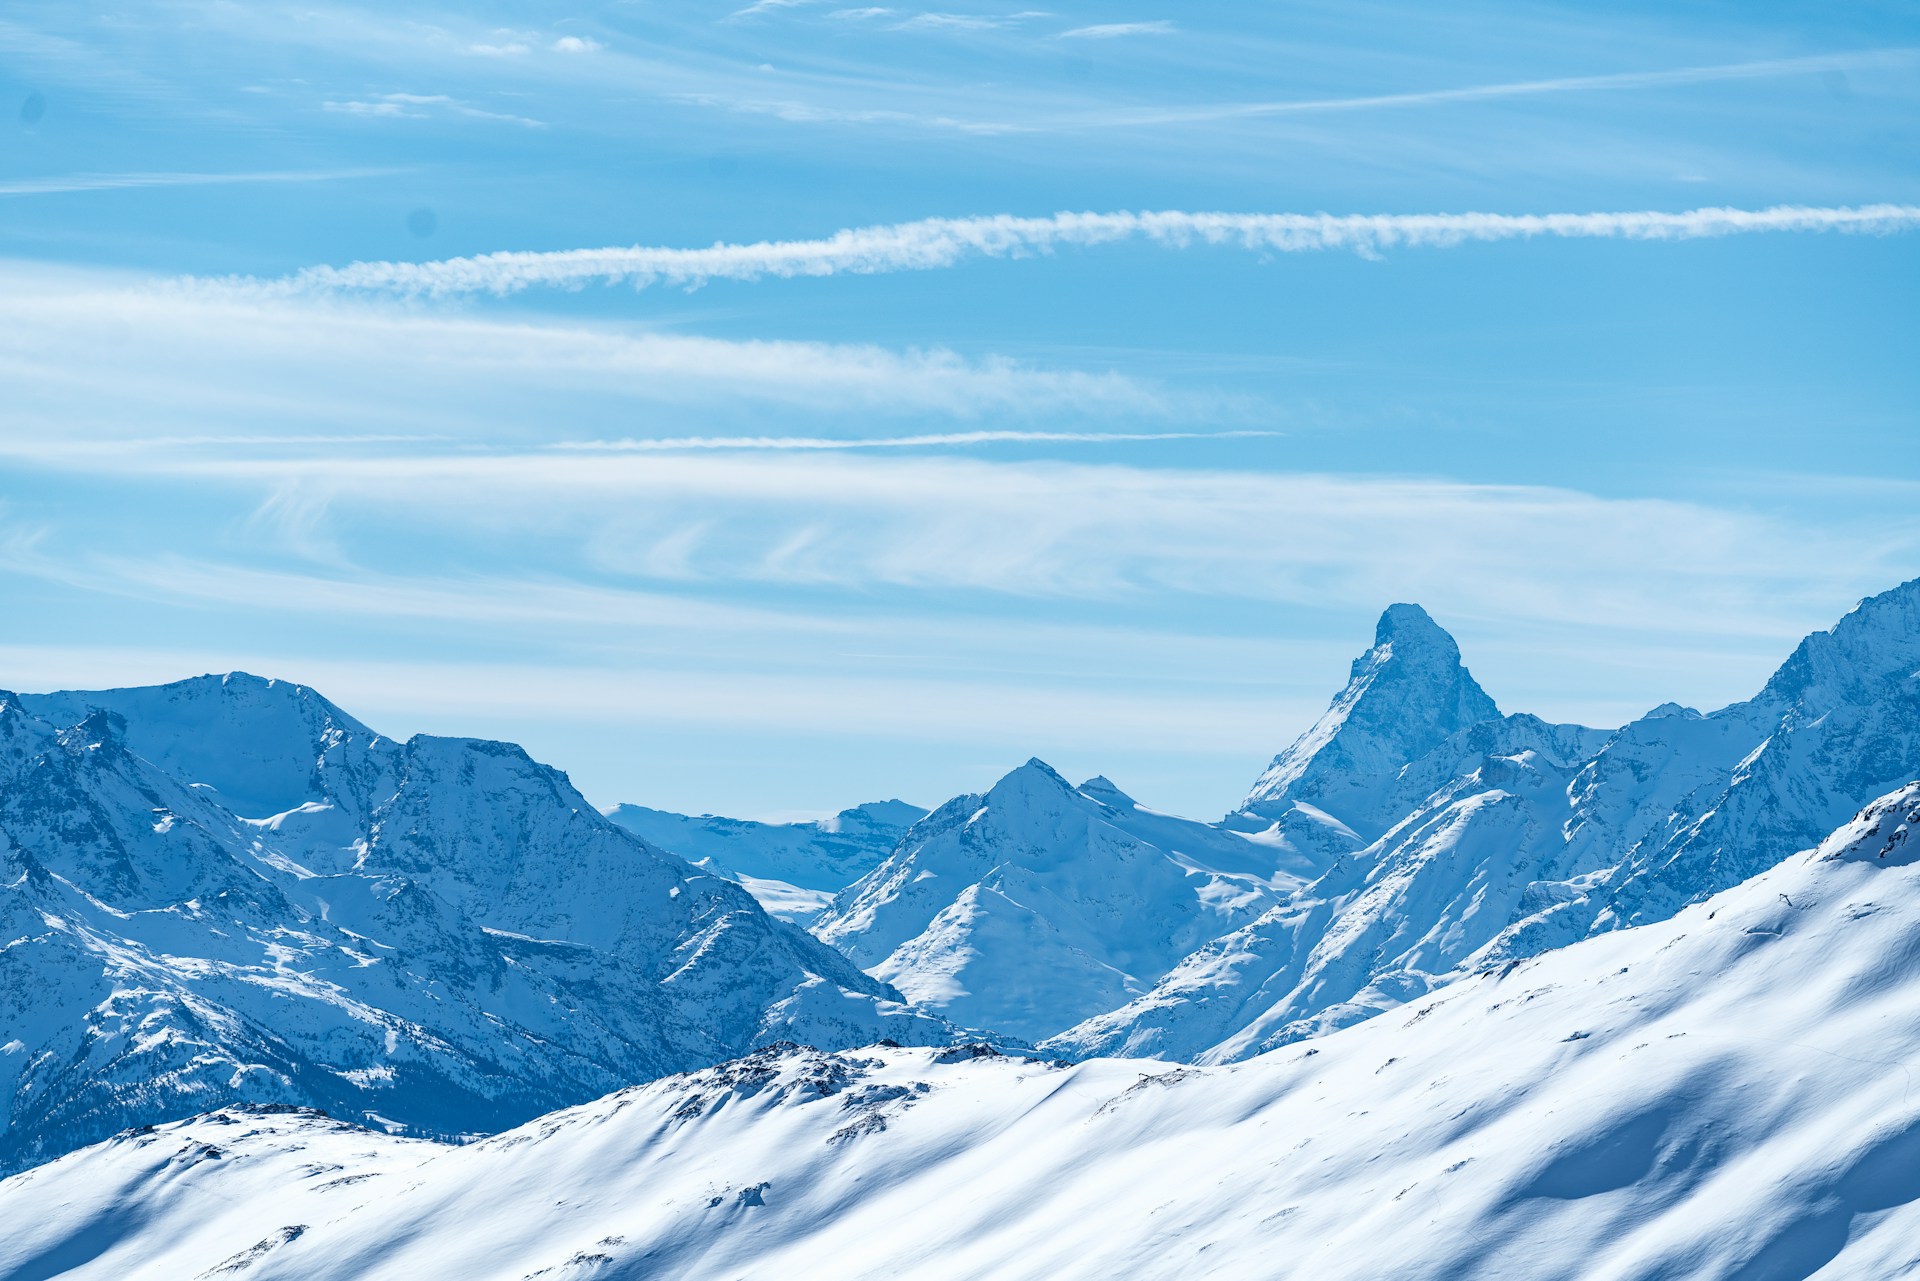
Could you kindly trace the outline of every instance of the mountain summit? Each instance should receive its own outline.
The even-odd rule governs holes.
[[[813,926],[817,934],[925,1009],[1036,1041],[1141,994],[1194,946],[1249,920],[1304,879],[1282,853],[1243,836],[1140,807],[1103,777],[1078,789],[1037,758],[1007,773],[985,793],[956,796],[912,827],[886,861],[844,891]]]
[[[1469,726],[1499,717],[1499,709],[1464,666],[1455,639],[1415,603],[1389,605],[1377,623],[1373,646],[1353,662],[1348,683],[1317,722],[1274,760],[1253,786],[1240,815],[1271,823],[1285,818],[1300,802],[1330,814],[1353,829],[1374,837],[1390,817],[1379,812],[1381,795],[1402,768]]]

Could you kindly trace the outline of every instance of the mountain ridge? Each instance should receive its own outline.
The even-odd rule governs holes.
[[[0,948],[0,1021],[15,1049],[0,1055],[0,1167],[29,1163],[128,1124],[158,1121],[220,1101],[301,1104],[381,1117],[404,1130],[437,1134],[490,1130],[631,1081],[726,1058],[761,1042],[796,1036],[842,1046],[881,1038],[945,1043],[956,1031],[901,1004],[899,994],[799,929],[768,917],[743,888],[694,868],[604,820],[564,778],[512,745],[420,735],[400,744],[370,732],[303,687],[249,679],[202,679],[137,690],[0,698],[0,899],[11,942]],[[239,772],[179,779],[134,750],[136,744],[181,769],[240,760]],[[278,815],[240,816],[220,801],[248,795],[251,809],[293,803]],[[247,731],[231,753],[209,743],[219,725]],[[33,715],[34,708],[84,715],[64,728]]]
[[[139,1281],[241,1264],[261,1281],[653,1274],[705,1281],[749,1275],[878,1278],[1179,1278],[1448,1281],[1465,1276],[1749,1281],[1906,1275],[1920,1228],[1920,1113],[1900,1065],[1920,1053],[1920,950],[1920,784],[1880,797],[1816,846],[1661,923],[1599,935],[1552,954],[1462,978],[1406,1012],[1232,1065],[1147,1071],[1127,1060],[1056,1063],[970,1046],[826,1053],[782,1044],[731,1063],[630,1088],[463,1148],[399,1140],[300,1112],[231,1110],[124,1135],[0,1184],[22,1227],[0,1243],[0,1275]]]

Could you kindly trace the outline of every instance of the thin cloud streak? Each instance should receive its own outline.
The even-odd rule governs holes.
[[[1015,118],[988,118],[945,113],[696,92],[679,95],[685,101],[794,122],[900,126],[991,136],[1030,134],[1070,134],[1105,130],[1214,123],[1288,116],[1306,116],[1451,105],[1569,94],[1624,92],[1902,66],[1920,57],[1920,48],[1896,47],[1803,57],[1503,82],[1437,89],[1305,99],[1148,106],[1100,106],[1072,112],[1037,111]],[[1153,23],[1099,25],[1058,33],[1053,39],[1176,33],[1176,29],[1145,31]]]
[[[9,389],[8,419],[0,423],[0,453],[63,454],[87,445],[80,424],[123,425],[139,437],[263,436],[262,424],[277,421],[289,435],[313,435],[321,423],[354,422],[357,435],[418,436],[420,423],[386,411],[403,403],[445,406],[484,387],[501,396],[532,394],[654,403],[772,403],[813,410],[1015,416],[1023,424],[1042,414],[1161,415],[1234,409],[1227,397],[1181,392],[1120,371],[1049,368],[995,355],[969,356],[938,348],[895,350],[872,345],[785,340],[736,340],[587,323],[440,313],[387,300],[268,294],[201,281],[173,283],[0,264],[0,382]],[[98,352],[116,351],[115,379],[97,379]],[[357,370],[354,389],[342,389],[334,371],[345,365]],[[163,427],[162,410],[179,413],[175,431]],[[454,393],[435,380],[457,371]],[[33,423],[37,417],[63,426],[52,433]],[[338,399],[337,412],[308,412]]]
[[[1153,20],[1155,21],[1096,24],[1071,29],[1058,33],[1057,39],[1091,39],[1098,40],[1120,38],[1141,35],[1164,35],[1176,33],[1176,26],[1169,20]]]
[[[564,665],[553,663],[419,662],[222,653],[217,664],[310,684],[368,718],[456,715],[464,727],[473,725],[473,690],[487,689],[489,713],[531,715],[550,722],[612,723],[627,731],[658,724],[820,734],[871,735],[894,741],[1002,747],[1008,741],[1068,743],[1097,749],[1122,740],[1151,741],[1159,751],[1265,754],[1274,738],[1273,726],[1310,717],[1313,704],[1259,693],[1197,694],[1192,690],[1082,689],[1011,680],[908,678],[863,673],[812,675],[807,680],[755,671],[704,672],[662,665]],[[174,680],[208,666],[207,654],[159,650],[0,645],[0,659],[15,685],[48,688]]]
[[[941,269],[972,259],[1016,258],[1136,240],[1175,250],[1201,244],[1275,253],[1346,251],[1372,257],[1394,248],[1449,248],[1464,244],[1540,238],[1654,240],[1693,240],[1748,234],[1842,232],[1888,234],[1920,228],[1920,205],[1885,203],[1850,207],[1775,206],[1761,209],[1710,207],[1678,212],[1331,214],[1161,211],[941,218],[841,230],[826,238],[687,248],[640,246],[544,252],[509,252],[425,262],[382,261],[313,267],[280,281],[228,282],[278,293],[347,290],[437,296],[475,293],[508,294],[535,287],[579,288],[591,284],[699,286],[715,280],[741,281]]]
[[[354,169],[307,171],[270,171],[234,173],[152,172],[74,174],[30,179],[16,179],[0,182],[0,197],[16,197],[112,190],[188,186],[206,186],[269,183],[304,183],[388,176],[403,171],[392,168],[360,168]]]
[[[1110,127],[1201,123],[1225,120],[1300,114],[1319,114],[1529,97],[1570,93],[1632,90],[1849,70],[1878,65],[1897,65],[1912,61],[1919,50],[1902,48],[1812,57],[1776,59],[1641,72],[1629,72],[1511,82],[1445,89],[1318,99],[1219,104],[1092,113],[1076,122],[1085,126]]]
[[[1266,438],[1282,436],[1281,431],[1251,430],[1131,433],[999,430],[924,434],[877,438],[784,437],[686,437],[558,442],[550,447],[560,451],[622,453],[706,450],[798,451],[853,450],[962,446],[997,443],[1088,443],[1092,444]]]

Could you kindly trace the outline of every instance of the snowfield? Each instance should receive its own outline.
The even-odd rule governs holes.
[[[230,1111],[122,1135],[1,1183],[0,1278],[448,1278],[1314,1278],[1888,1279],[1912,1275],[1920,1248],[1920,1090],[1920,784],[1881,799],[1823,843],[1672,917],[1467,976],[1365,1024],[1229,1065],[1195,1068],[1101,1059],[1076,1065],[967,1049],[764,1050],[733,1063],[621,1091],[463,1148],[397,1139],[307,1114]]]

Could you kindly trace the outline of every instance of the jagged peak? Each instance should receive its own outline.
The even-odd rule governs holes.
[[[1771,676],[1759,699],[1801,700],[1823,686],[1832,692],[1893,675],[1905,677],[1920,660],[1920,577],[1863,599],[1829,628],[1809,634]]]
[[[1320,798],[1327,790],[1348,791],[1373,787],[1413,760],[1469,726],[1499,717],[1499,709],[1462,663],[1457,642],[1417,604],[1399,603],[1387,607],[1376,626],[1374,645],[1354,661],[1348,683],[1317,722],[1276,758],[1255,784],[1244,807],[1250,810],[1284,809],[1290,800]]]
[[[1456,640],[1430,616],[1423,607],[1414,603],[1396,603],[1388,606],[1381,615],[1376,625],[1374,643],[1376,647],[1394,643],[1428,645],[1457,657],[1459,652]]]
[[[117,751],[124,750],[127,725],[125,718],[116,712],[103,708],[94,708],[76,724],[59,732],[59,741],[70,751],[78,752],[101,748]]]

